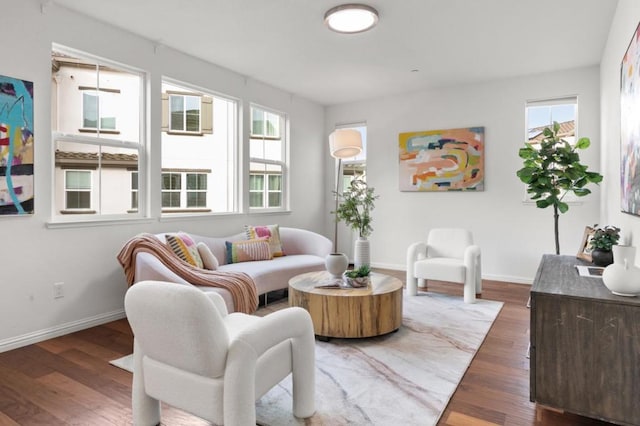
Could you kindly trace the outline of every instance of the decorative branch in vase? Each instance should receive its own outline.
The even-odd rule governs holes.
[[[354,266],[357,268],[364,265],[370,265],[369,241],[367,239],[373,231],[371,213],[375,206],[375,200],[380,197],[374,194],[374,188],[369,187],[364,179],[360,176],[352,180],[348,188],[341,195],[337,194],[341,201],[338,206],[335,212],[338,221],[342,221],[355,231],[357,231],[359,238],[356,242],[354,256]]]

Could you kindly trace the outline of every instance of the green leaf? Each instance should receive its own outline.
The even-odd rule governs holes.
[[[558,122],[554,121],[553,126],[553,133],[556,134],[559,132],[560,128],[560,124]]]
[[[576,148],[579,149],[585,149],[589,147],[590,145],[590,139],[586,137],[583,137],[579,139],[575,145]]]
[[[574,188],[573,191],[576,196],[580,197],[585,196],[591,193],[591,191],[587,188]]]
[[[560,201],[557,204],[558,209],[560,213],[565,213],[567,212],[569,208],[568,204]]]
[[[536,206],[539,208],[545,208],[551,205],[546,199],[542,199],[544,200],[537,200],[536,202]]]

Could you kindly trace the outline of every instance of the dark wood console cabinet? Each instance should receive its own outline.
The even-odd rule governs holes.
[[[574,265],[587,264],[572,256],[543,255],[531,290],[530,371],[530,401],[546,406],[623,425],[640,425],[640,297],[626,297],[613,295],[604,285],[601,278],[580,277]]]

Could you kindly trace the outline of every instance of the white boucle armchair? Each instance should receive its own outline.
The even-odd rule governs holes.
[[[427,242],[417,242],[410,245],[407,251],[407,269],[406,276],[407,294],[413,296],[417,295],[418,287],[426,288],[426,280],[436,280],[464,284],[464,303],[475,303],[476,295],[482,294],[481,265],[481,251],[479,247],[474,245],[472,233],[468,230],[456,228],[434,228],[428,233]]]
[[[158,281],[143,281],[131,286],[125,297],[125,310],[134,334],[134,365],[132,393],[133,425],[155,425],[161,423],[160,400],[217,424],[240,426],[256,424],[255,401],[292,372],[293,383],[293,416],[304,418],[312,416],[315,410],[315,343],[312,323],[308,312],[300,308],[286,308],[263,317],[237,313],[228,314],[224,300],[216,293],[205,293],[193,287]]]

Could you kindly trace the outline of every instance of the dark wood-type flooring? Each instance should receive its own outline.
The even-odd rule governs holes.
[[[0,425],[131,425],[131,374],[110,365],[107,361],[132,353],[132,332],[125,319],[0,354]],[[526,357],[529,335],[529,311],[526,306],[530,286],[484,280],[483,298],[505,302],[503,308],[442,416],[439,425],[601,425],[606,423],[570,414],[538,409],[529,400],[529,361]],[[163,406],[163,425],[205,425],[210,424],[179,410]],[[462,296],[462,286],[430,282],[430,290],[454,294]],[[396,276],[404,281],[404,272],[384,270],[383,272]]]

